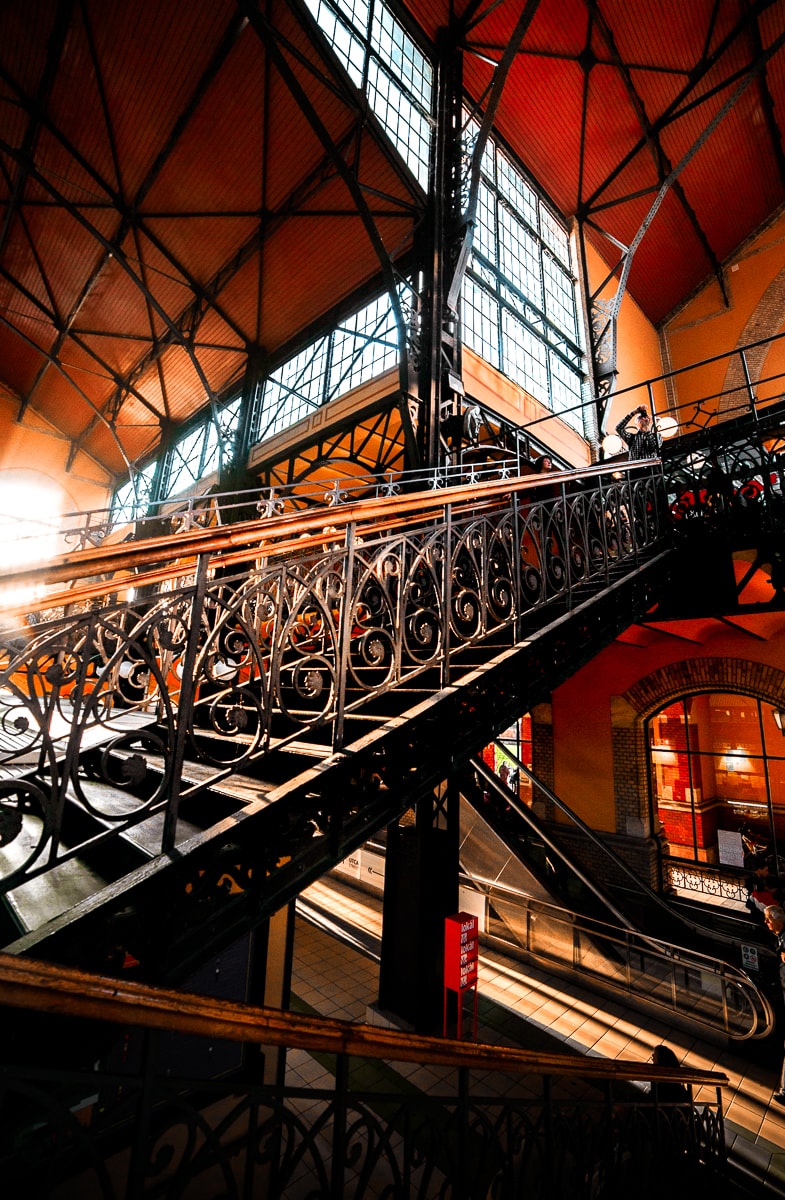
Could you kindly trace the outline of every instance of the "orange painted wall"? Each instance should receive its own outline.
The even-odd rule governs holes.
[[[655,378],[664,372],[657,331],[628,293],[622,299],[617,326],[617,377],[605,430],[612,430],[624,415],[639,404],[648,403],[648,390],[632,386],[647,379]],[[608,271],[608,266],[591,247],[587,245],[587,265],[591,292],[600,285]],[[660,386],[655,391],[655,404],[658,411],[665,405],[665,390]],[[617,290],[615,278],[605,288],[601,295],[605,299],[611,299]],[[623,392],[631,386],[633,391]]]
[[[683,367],[785,331],[785,215],[784,211],[726,263],[724,277],[730,305],[725,306],[718,281],[709,280],[689,303],[663,327],[663,344],[672,369]],[[682,404],[718,393],[726,384],[728,362],[722,361],[680,377],[677,383],[678,403]],[[770,383],[762,383],[757,390],[760,398],[785,393],[785,340],[784,336],[758,364],[757,355],[752,357],[753,379],[772,375],[781,377]],[[745,395],[739,392],[738,401],[742,401]]]
[[[755,619],[753,628],[764,640],[735,632],[714,622],[697,622],[691,633],[702,642],[693,644],[662,634],[656,635],[649,646],[624,645],[617,641],[598,655],[553,694],[554,780],[556,793],[594,828],[601,831],[615,831],[615,808],[612,765],[611,700],[657,668],[687,659],[725,657],[769,664],[785,670],[785,614],[766,614]],[[690,635],[689,622],[679,624],[679,632]]]
[[[93,460],[82,454],[77,455],[71,471],[66,471],[70,442],[29,409],[22,424],[17,423],[18,402],[0,387],[0,427],[4,430],[0,442],[0,480],[38,483],[52,490],[60,513],[78,512],[106,506],[110,497],[110,480]]]

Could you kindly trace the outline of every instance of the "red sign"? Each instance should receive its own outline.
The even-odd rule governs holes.
[[[478,975],[478,917],[464,912],[460,912],[445,919],[444,968],[444,987],[459,992],[476,983]]]

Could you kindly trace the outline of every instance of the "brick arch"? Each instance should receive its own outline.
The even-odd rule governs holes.
[[[767,664],[736,658],[696,658],[684,660],[659,668],[640,680],[622,695],[634,719],[640,723],[671,701],[688,694],[724,691],[747,695],[781,707],[785,707],[785,671]]]
[[[767,287],[748,319],[737,341],[737,348],[770,338],[782,330],[785,307],[785,268],[783,268]],[[747,383],[739,357],[735,356],[730,359],[719,402],[720,410],[737,407]],[[766,357],[771,349],[771,344],[766,344],[752,349],[745,354],[748,369],[753,383],[761,377]]]

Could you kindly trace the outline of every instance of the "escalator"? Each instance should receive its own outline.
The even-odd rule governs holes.
[[[460,862],[465,886],[479,894],[483,927],[487,937],[555,970],[579,976],[592,987],[627,997],[631,1002],[666,1010],[674,1018],[738,1041],[767,1038],[774,1028],[774,1011],[764,979],[753,978],[742,968],[740,942],[726,931],[714,930],[683,917],[633,874],[592,831],[586,830],[597,852],[613,856],[614,865],[635,879],[638,901],[632,918],[614,893],[596,883],[596,872],[589,872],[558,844],[556,837],[483,763],[475,762],[461,773],[461,835]],[[518,766],[566,813],[570,810],[519,762]],[[769,947],[759,946],[761,968],[774,968],[774,957]]]

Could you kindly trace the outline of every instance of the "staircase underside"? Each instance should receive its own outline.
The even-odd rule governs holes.
[[[7,951],[95,969],[121,971],[124,963],[135,963],[137,977],[176,984],[204,961],[281,908],[303,889],[433,789],[529,707],[540,702],[633,621],[642,617],[665,591],[671,553],[666,551],[513,646],[473,646],[474,662],[466,660],[461,677],[436,691],[427,691],[430,680],[419,680],[417,693],[398,688],[364,705],[361,719],[347,722],[345,749],[335,755],[315,740],[273,752],[261,763],[259,776],[232,776],[220,799],[233,810],[206,831],[196,828],[169,853],[159,855],[6,946]],[[184,776],[194,768],[185,762]]]

